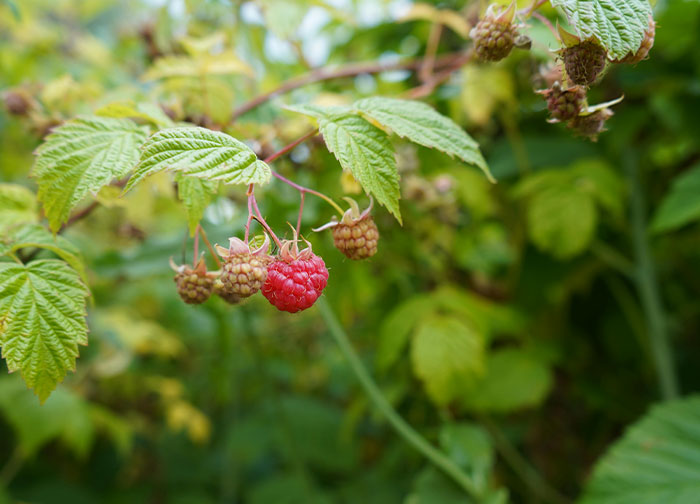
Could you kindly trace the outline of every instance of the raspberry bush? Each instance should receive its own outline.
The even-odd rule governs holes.
[[[682,397],[700,378],[696,369],[698,180],[697,95],[698,2],[583,0],[377,2],[314,0],[188,1],[102,0],[67,2],[0,0],[0,351],[0,502],[149,502],[336,503],[615,503],[695,502],[699,406],[696,397]]]

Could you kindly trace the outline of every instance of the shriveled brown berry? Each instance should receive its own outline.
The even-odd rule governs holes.
[[[606,50],[600,45],[592,40],[587,40],[578,44],[564,48],[561,52],[561,56],[563,60],[568,78],[574,84],[583,85],[587,86],[595,82],[598,77],[605,67],[607,54]]]
[[[601,132],[605,131],[605,124],[608,119],[613,116],[613,112],[608,107],[588,115],[579,116],[569,122],[568,126],[578,135],[589,139],[595,142]]]
[[[25,92],[21,90],[12,90],[4,93],[3,97],[5,106],[9,114],[17,116],[26,116],[31,106],[31,103],[29,98]]]
[[[551,122],[556,122],[574,119],[581,111],[585,107],[586,99],[586,90],[581,86],[573,86],[567,89],[563,89],[557,82],[551,88],[540,92],[544,96],[547,101],[547,106],[551,116]]]
[[[354,260],[359,260],[368,258],[372,256],[376,253],[379,234],[377,227],[372,217],[368,215],[360,220],[355,222],[345,223],[341,222],[333,228],[334,246],[347,257]]]

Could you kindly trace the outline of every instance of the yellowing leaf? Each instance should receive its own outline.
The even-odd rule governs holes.
[[[499,67],[480,65],[468,65],[462,70],[463,82],[461,97],[462,107],[470,121],[477,125],[482,126],[489,122],[499,106],[512,104],[515,99],[515,87],[511,73],[504,69]]]
[[[470,25],[460,13],[447,9],[437,9],[431,5],[419,2],[412,5],[410,9],[399,21],[401,22],[421,19],[445,25],[449,27],[465,39],[469,38]]]

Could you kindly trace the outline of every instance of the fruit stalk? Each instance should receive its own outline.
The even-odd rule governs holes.
[[[475,503],[482,502],[482,498],[476,485],[469,475],[441,451],[431,444],[402,418],[390,404],[374,381],[351,344],[347,336],[324,297],[318,299],[318,305],[322,316],[327,325],[330,332],[367,395],[376,407],[386,418],[394,429],[405,441],[451,478],[470,495]]]

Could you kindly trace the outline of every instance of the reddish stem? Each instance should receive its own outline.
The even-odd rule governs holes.
[[[199,228],[198,226],[195,233],[194,242],[194,250],[193,267],[196,268],[199,257]]]
[[[285,154],[289,152],[302,143],[308,139],[314,136],[318,133],[318,129],[314,129],[295,141],[286,146],[264,159],[264,163],[270,163]]]
[[[547,18],[538,12],[532,12],[531,15],[540,21],[548,28],[550,32],[554,35],[555,39],[559,40],[559,36],[556,30],[548,18]]]
[[[300,195],[301,199],[298,217],[297,224],[297,235],[300,234],[301,224],[301,223],[303,212],[305,197],[305,192],[301,190]]]

